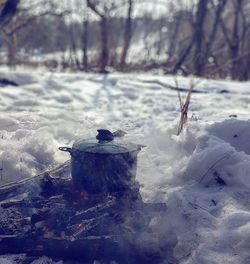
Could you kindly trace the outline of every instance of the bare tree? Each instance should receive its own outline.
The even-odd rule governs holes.
[[[91,0],[87,0],[88,7],[100,18],[101,39],[101,46],[102,44],[100,63],[101,65],[100,72],[105,73],[107,72],[106,66],[107,68],[109,58],[108,45],[108,27],[107,29],[108,21],[108,15],[107,17],[108,8],[106,4],[104,3],[103,9],[101,10],[98,9],[98,5],[92,1]]]
[[[207,73],[205,71],[206,67],[209,62],[208,60],[210,56],[212,56],[214,46],[213,46],[217,36],[219,23],[227,2],[227,0],[216,1],[210,0],[199,0],[195,7],[195,13],[193,21],[190,17],[190,24],[192,28],[192,32],[191,36],[187,39],[181,53],[177,54],[177,59],[175,65],[173,69],[173,73],[175,73],[180,69],[182,69],[182,65],[187,61],[187,58],[192,58],[193,70],[189,67],[191,73],[195,74],[199,76],[202,76]],[[182,30],[181,26],[182,26],[184,17],[182,15],[180,18],[180,22],[176,23],[181,25],[175,27],[176,30],[178,35],[178,29]],[[213,7],[209,9],[209,4]]]
[[[244,0],[234,0],[230,3],[233,5],[233,11],[232,26],[229,28],[222,17],[220,17],[220,25],[225,38],[226,42],[228,46],[229,57],[229,61],[231,65],[230,74],[232,79],[242,79],[242,57],[244,50],[244,44],[242,47],[241,43],[245,43],[244,39],[245,37],[247,28],[245,14],[244,16],[243,8]],[[229,23],[230,25],[230,20]]]
[[[156,1],[155,6],[159,4],[166,9],[166,14],[162,13],[158,17],[152,15],[152,10],[141,11],[141,5],[146,2],[142,0],[71,0],[65,1],[55,8],[48,8],[51,3],[57,4],[56,0],[45,0],[21,1],[17,10],[18,0],[0,0],[0,20],[1,36],[7,51],[8,64],[12,67],[17,63],[15,54],[22,49],[28,53],[33,50],[44,53],[52,53],[58,50],[63,56],[64,68],[70,67],[87,71],[97,62],[101,72],[107,72],[107,65],[120,70],[129,70],[141,68],[145,70],[163,66],[167,73],[176,73],[180,71],[185,75],[194,74],[201,76],[212,76],[223,77],[230,76],[234,79],[245,80],[250,78],[250,37],[249,0],[189,0],[187,5],[183,5],[188,1],[182,0],[171,1],[167,0]],[[131,67],[127,67],[127,59],[132,43],[132,35],[134,42],[139,41],[141,49],[139,56],[134,56],[134,60],[130,62]],[[57,15],[64,9],[70,10],[70,16],[61,15],[59,19],[51,19],[51,13]],[[70,52],[71,61],[66,53],[68,48]],[[22,61],[28,62],[26,53]],[[80,58],[79,50],[83,51]],[[36,35],[36,29],[41,33]],[[168,58],[163,61],[167,53]],[[96,60],[96,56],[101,58]],[[40,63],[37,59],[36,63]]]
[[[22,2],[20,0],[20,9],[17,11],[17,5],[14,13],[13,9],[9,15],[12,17],[7,20],[5,18],[4,26],[2,29],[2,33],[3,39],[7,47],[8,54],[7,55],[8,60],[8,64],[10,68],[15,68],[16,62],[17,43],[17,39],[18,32],[22,30],[31,24],[36,20],[42,17],[48,16],[56,16],[60,17],[64,15],[64,12],[58,11],[56,7],[52,4],[45,9],[41,9],[43,2],[37,3],[27,8],[21,5]],[[6,8],[5,7],[2,11],[3,14]],[[7,0],[6,4],[9,2]]]

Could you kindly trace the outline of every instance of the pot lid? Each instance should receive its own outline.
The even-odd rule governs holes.
[[[114,133],[110,132],[109,130],[103,129],[98,129],[98,134],[96,138],[88,139],[83,139],[76,141],[73,145],[72,150],[74,151],[75,150],[88,153],[110,154],[119,154],[131,152],[140,150],[142,146],[130,143],[123,142],[123,140],[119,137],[114,137]]]

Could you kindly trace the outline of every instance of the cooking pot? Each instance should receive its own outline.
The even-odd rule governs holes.
[[[82,139],[75,142],[71,148],[67,147],[60,147],[59,150],[69,152],[71,156],[71,173],[73,182],[76,188],[84,191],[90,194],[107,193],[118,193],[122,194],[132,188],[136,181],[135,181],[137,166],[137,155],[144,146],[130,143],[125,143],[119,136],[120,133],[112,133],[108,130],[104,129],[99,129],[96,138],[88,139]]]

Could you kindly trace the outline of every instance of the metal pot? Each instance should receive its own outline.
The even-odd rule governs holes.
[[[137,166],[137,153],[145,146],[128,143],[124,143],[121,138],[114,137],[115,133],[111,133],[109,130],[103,129],[99,129],[96,139],[85,139],[77,141],[73,144],[72,148],[66,147],[60,147],[59,150],[69,152],[71,156],[71,173],[73,182],[76,188],[91,194],[106,193],[119,193],[121,194],[131,189],[135,182]]]

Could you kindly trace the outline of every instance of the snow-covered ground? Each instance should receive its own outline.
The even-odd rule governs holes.
[[[15,87],[0,87],[0,151],[1,183],[35,175],[68,159],[68,155],[57,150],[59,146],[70,146],[79,137],[87,138],[95,136],[97,128],[104,127],[113,130],[122,129],[128,132],[127,140],[147,145],[139,155],[139,160],[137,177],[141,185],[141,193],[146,201],[165,201],[168,206],[168,214],[162,219],[155,219],[152,225],[166,234],[172,247],[173,256],[177,263],[194,264],[218,264],[223,263],[241,264],[250,263],[250,140],[250,114],[250,83],[242,83],[178,77],[143,74],[117,74],[103,75],[76,73],[52,73],[19,71],[11,74],[2,68],[0,75],[17,82],[21,86]],[[179,101],[175,87],[177,79],[179,88],[188,89],[192,82],[197,83],[192,97],[189,116],[194,116],[180,136],[176,136],[176,130],[179,114]],[[0,263],[16,263],[14,256],[0,258]],[[44,263],[50,263],[45,259]]]

